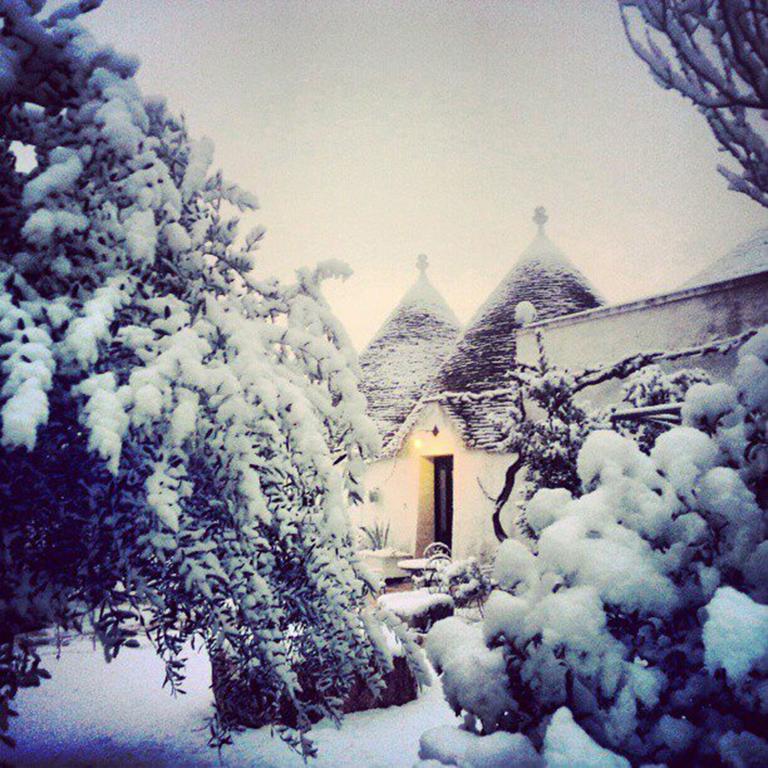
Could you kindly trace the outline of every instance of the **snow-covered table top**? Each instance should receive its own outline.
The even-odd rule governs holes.
[[[399,568],[408,571],[413,571],[434,570],[436,565],[426,558],[409,558],[407,559],[399,560],[397,564]]]
[[[453,606],[453,600],[449,595],[440,593],[432,593],[425,589],[421,589],[405,592],[390,593],[379,596],[377,602],[380,606],[392,612],[404,620],[425,614],[437,605],[444,605]]]
[[[405,551],[401,551],[390,547],[376,550],[368,549],[359,550],[358,553],[361,557],[369,557],[385,559],[398,557],[403,558],[408,557],[409,553]]]

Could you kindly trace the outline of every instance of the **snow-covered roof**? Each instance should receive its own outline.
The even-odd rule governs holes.
[[[531,313],[515,311],[521,302],[529,302],[536,309],[536,319],[540,321],[598,307],[604,304],[601,297],[584,276],[546,235],[544,228],[548,218],[543,208],[536,208],[533,221],[539,226],[537,234],[498,286],[474,316],[435,376],[422,379],[428,384],[404,413],[400,412],[397,428],[385,435],[383,456],[396,454],[425,406],[437,402],[444,410],[467,446],[479,449],[497,450],[514,401],[514,393],[507,376],[516,361],[516,332],[522,319]]]
[[[417,264],[420,275],[359,357],[362,370],[361,390],[367,397],[370,415],[376,423],[385,443],[395,432],[424,393],[453,347],[460,330],[460,323],[441,295],[427,278],[427,258],[420,255]]]
[[[471,320],[458,343],[456,350],[441,370],[436,384],[442,391],[457,392],[480,392],[504,386],[506,374],[515,361],[515,332],[519,325],[516,319],[516,307],[522,302],[530,302],[535,307],[538,321],[600,306],[604,302],[589,282],[548,237],[543,229],[548,217],[540,207],[534,218],[538,226],[537,234],[501,282]]]
[[[756,231],[746,240],[740,243],[730,251],[684,283],[680,288],[686,288],[704,285],[760,272],[768,271],[768,227]]]
[[[419,401],[397,431],[385,442],[381,457],[394,456],[399,452],[408,436],[418,423],[428,407],[436,404],[443,410],[452,426],[464,444],[469,447],[481,450],[496,451],[500,449],[505,430],[509,425],[510,414],[515,404],[515,389],[509,385],[503,388],[480,393],[468,392],[440,392],[430,391]]]
[[[521,302],[530,302],[535,308],[538,321],[569,314],[603,305],[603,300],[587,279],[543,231],[548,218],[543,208],[538,208],[533,216],[539,231],[511,269],[473,318],[460,338],[454,351],[443,366],[435,380],[430,397],[440,396],[441,403],[459,425],[468,445],[479,448],[491,448],[497,443],[500,435],[499,423],[503,422],[509,411],[510,399],[507,375],[515,361],[516,330],[520,327],[516,317],[516,309]],[[470,397],[482,393],[480,398]]]

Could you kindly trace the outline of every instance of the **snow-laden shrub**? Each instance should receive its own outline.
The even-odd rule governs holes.
[[[528,502],[542,488],[562,487],[573,493],[581,487],[577,469],[577,458],[586,436],[592,431],[608,424],[606,414],[590,413],[576,403],[577,394],[587,386],[595,371],[588,370],[575,374],[551,363],[546,353],[541,333],[537,335],[538,359],[535,365],[522,367],[509,375],[518,390],[506,422],[500,425],[505,434],[501,444],[501,451],[515,456],[505,472],[501,490],[493,496],[481,487],[494,505],[492,520],[495,537],[502,542],[512,534],[512,530],[505,530],[501,518],[503,510],[513,496],[519,474],[524,471],[524,496]],[[525,539],[536,539],[535,530],[527,523],[527,505],[514,518],[514,534]],[[634,360],[617,363],[617,369]]]
[[[455,605],[460,608],[474,606],[481,607],[483,603],[491,591],[491,582],[476,558],[471,557],[466,559],[446,563],[437,573],[434,588],[452,597]]]
[[[520,734],[511,734],[504,732],[497,732],[482,739],[463,729],[451,726],[438,726],[427,731],[421,736],[419,754],[421,759],[413,768],[438,768],[438,766],[459,766],[466,768],[544,768],[544,763],[528,739]]]
[[[630,439],[606,430],[588,435],[576,464],[583,491],[575,496],[565,489],[542,490],[529,502],[528,521],[537,534],[536,553],[512,539],[500,545],[494,576],[500,587],[490,595],[481,627],[461,625],[456,619],[436,624],[425,645],[434,663],[444,671],[444,689],[451,706],[481,720],[483,733],[502,729],[525,734],[553,761],[564,743],[589,739],[597,756],[609,749],[606,761],[583,764],[625,765],[655,762],[671,766],[768,764],[768,560],[766,484],[768,477],[768,326],[741,347],[732,385],[698,383],[689,390],[683,410],[685,424],[660,436],[648,456]],[[553,764],[570,766],[567,755]]]
[[[504,529],[501,520],[501,513],[512,497],[519,474],[524,471],[525,498],[529,500],[539,489],[553,487],[564,487],[574,492],[580,487],[576,464],[579,451],[588,433],[602,425],[602,417],[592,416],[575,403],[576,394],[580,386],[576,376],[566,369],[551,364],[547,356],[541,334],[537,334],[538,360],[534,366],[526,366],[510,375],[517,391],[506,422],[499,425],[505,434],[500,447],[502,452],[516,456],[505,472],[503,483],[498,494],[491,495],[483,489],[494,505],[492,520],[494,532],[499,541],[504,541],[512,532]],[[516,516],[514,523],[517,535],[531,539],[535,534],[527,522],[526,511]]]
[[[505,440],[505,451],[524,457],[528,495],[533,495],[538,489],[546,487],[565,487],[573,491],[578,488],[579,480],[576,471],[576,460],[583,441],[595,424],[587,412],[574,402],[574,377],[569,371],[550,364],[545,357],[542,349],[538,367],[521,375],[523,379],[518,407],[511,417],[509,424],[510,431]],[[542,418],[528,418],[531,410]]]
[[[490,648],[484,640],[480,624],[470,623],[460,617],[454,616],[438,621],[428,633],[425,643],[427,654],[436,671],[443,674],[443,683],[445,696],[457,714],[465,711],[472,721],[478,720],[486,732],[497,730],[497,725],[512,705],[513,699],[509,692],[505,674],[505,653],[501,647]]]
[[[668,373],[660,365],[649,365],[631,376],[623,387],[622,396],[623,402],[635,407],[655,406],[682,402],[691,387],[699,383],[711,384],[711,377],[701,369],[684,369]],[[666,430],[664,426],[647,422],[619,422],[616,431],[631,437],[638,443],[643,451],[648,453],[654,445],[656,438]]]
[[[262,231],[237,239],[237,220],[224,212],[255,208],[255,198],[210,169],[213,147],[209,140],[194,140],[160,102],[144,100],[133,78],[136,63],[99,46],[76,20],[99,2],[67,4],[45,19],[40,3],[3,1],[0,60],[0,531],[0,731],[17,686],[37,683],[43,674],[23,634],[44,625],[90,622],[110,659],[144,627],[165,661],[172,688],[182,683],[181,649],[190,636],[201,635],[210,652],[230,656],[263,696],[264,717],[305,731],[316,717],[339,714],[345,690],[360,675],[375,689],[388,662],[358,612],[370,586],[360,577],[347,516],[348,502],[357,498],[364,459],[378,440],[358,391],[355,353],[319,291],[323,278],[347,275],[345,266],[331,262],[298,273],[294,285],[254,278],[255,255]],[[10,142],[20,142],[33,150],[37,166],[27,174],[16,169]],[[303,736],[293,743],[309,749]]]

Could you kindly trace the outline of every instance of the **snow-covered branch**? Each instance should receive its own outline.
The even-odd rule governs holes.
[[[645,367],[653,364],[715,354],[726,354],[732,350],[740,347],[750,339],[757,331],[753,329],[732,337],[710,341],[705,344],[673,351],[660,351],[636,354],[609,365],[584,370],[574,375],[574,393],[610,380],[622,380]]]
[[[321,294],[320,281],[349,274],[343,263],[327,261],[298,273],[293,283],[257,278],[252,271],[263,230],[253,230],[239,246],[237,218],[227,218],[223,201],[244,211],[256,208],[256,198],[212,170],[213,143],[191,138],[186,126],[161,101],[144,99],[133,77],[135,62],[99,45],[77,21],[97,0],[64,5],[46,17],[39,2],[0,1],[0,488],[0,582],[0,679],[0,723],[3,731],[10,697],[21,679],[33,685],[41,676],[18,676],[26,661],[17,639],[31,628],[74,621],[85,610],[95,610],[95,631],[110,658],[131,638],[139,606],[147,612],[146,628],[166,663],[172,689],[183,680],[178,654],[192,634],[203,638],[212,656],[223,653],[260,694],[264,720],[293,728],[282,732],[297,748],[310,750],[305,734],[317,714],[339,717],[344,691],[358,678],[380,683],[378,654],[360,614],[367,586],[353,550],[347,508],[359,496],[363,462],[376,448],[377,432],[365,414],[354,349]],[[18,173],[8,147],[20,139],[35,153],[36,167]]]
[[[719,169],[734,190],[747,194],[760,204],[768,206],[768,80],[768,11],[762,0],[702,0],[695,2],[680,0],[618,0],[626,35],[634,51],[649,67],[656,80],[665,88],[676,90],[695,104],[705,117],[722,148],[731,154],[739,167],[737,171],[722,165]]]

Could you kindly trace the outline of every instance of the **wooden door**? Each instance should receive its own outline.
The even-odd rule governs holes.
[[[434,541],[446,544],[450,549],[452,546],[453,508],[453,456],[440,456],[434,458]]]

